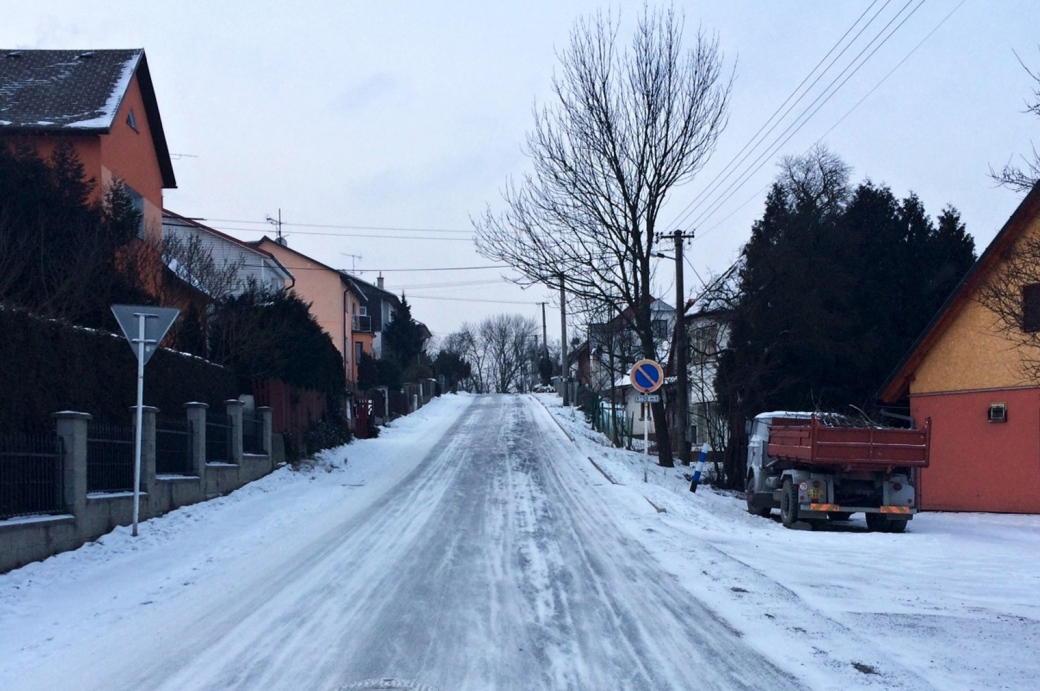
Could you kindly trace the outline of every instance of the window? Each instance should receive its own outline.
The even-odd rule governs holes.
[[[1040,284],[1029,284],[1022,287],[1022,327],[1025,332],[1030,333],[1040,332]]]
[[[360,363],[363,350],[363,344],[360,340],[355,343],[355,362]]]
[[[127,115],[126,122],[135,132],[139,132],[134,111],[131,107]]]

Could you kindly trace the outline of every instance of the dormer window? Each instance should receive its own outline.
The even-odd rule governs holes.
[[[127,114],[126,122],[135,132],[139,132],[134,111],[132,107]]]

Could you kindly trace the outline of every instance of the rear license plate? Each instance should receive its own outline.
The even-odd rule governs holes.
[[[824,500],[824,489],[820,488],[821,489],[809,489],[808,492],[810,503],[822,503]]]

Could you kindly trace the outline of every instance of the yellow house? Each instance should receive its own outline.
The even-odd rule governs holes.
[[[1029,299],[1031,292],[1040,291],[1040,284],[1014,285],[1006,293],[1026,315],[1023,323],[1009,325],[981,302],[981,294],[1026,242],[1040,240],[1040,184],[1030,192],[946,302],[881,391],[880,399],[887,404],[909,399],[912,417],[919,424],[929,417],[932,422],[931,466],[922,470],[917,480],[918,502],[921,509],[1034,513],[1040,512],[1040,383],[1028,373],[1028,362],[1040,358],[1040,353],[1025,344],[1027,332],[1040,332],[1040,302]]]

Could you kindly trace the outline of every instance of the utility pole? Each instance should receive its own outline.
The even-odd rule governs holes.
[[[567,363],[568,350],[567,341],[566,318],[566,302],[564,277],[561,273],[559,277],[560,289],[561,331],[561,378],[563,385],[563,406],[567,408],[570,404],[569,397],[569,369]]]
[[[693,233],[686,234],[677,229],[673,234],[675,246],[676,276],[676,342],[675,346],[676,360],[677,392],[679,457],[682,465],[690,465],[690,451],[687,435],[689,421],[687,351],[685,322],[684,318],[685,304],[683,254],[683,243],[684,239],[693,237]]]

